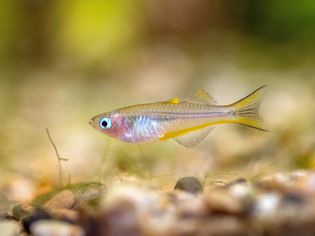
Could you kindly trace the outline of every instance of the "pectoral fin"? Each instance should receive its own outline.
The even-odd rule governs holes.
[[[174,138],[175,141],[184,146],[188,148],[192,148],[194,147],[204,140],[211,131],[214,128],[212,127],[206,127],[208,128],[198,129],[200,130],[191,131],[180,136]]]

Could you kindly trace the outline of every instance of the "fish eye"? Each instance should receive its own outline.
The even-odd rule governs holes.
[[[111,119],[110,119],[106,117],[105,117],[101,119],[100,118],[99,124],[102,129],[107,129],[111,128],[112,124]]]

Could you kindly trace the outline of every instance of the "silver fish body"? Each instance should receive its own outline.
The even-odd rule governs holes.
[[[152,103],[129,106],[101,114],[93,117],[90,123],[98,130],[112,137],[131,143],[143,143],[157,141],[161,141],[173,138],[179,143],[187,147],[193,147],[203,140],[215,125],[236,123],[263,130],[261,120],[258,113],[263,86],[244,98],[236,102],[229,105],[217,105],[213,98],[203,90],[199,90],[191,97],[183,101],[176,98],[161,102]]]

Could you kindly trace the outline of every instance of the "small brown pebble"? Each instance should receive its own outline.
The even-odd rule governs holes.
[[[195,177],[191,176],[186,176],[188,177],[184,177],[178,180],[174,188],[176,190],[181,190],[195,194],[200,193],[203,191],[202,185],[201,184],[199,180]]]
[[[98,223],[100,224],[101,235],[143,235],[140,225],[139,219],[139,215],[137,210],[137,206],[132,202],[128,200],[121,200],[108,206],[106,210],[100,214]]]
[[[227,191],[214,190],[208,192],[204,194],[205,203],[208,208],[210,212],[218,213],[218,212],[222,213],[233,214],[238,214],[242,212],[242,204],[236,199],[227,192]]]
[[[70,209],[74,206],[75,202],[75,197],[73,193],[69,190],[64,190],[60,192],[52,197],[51,199],[44,203],[43,207],[47,209],[47,210],[64,209]]]

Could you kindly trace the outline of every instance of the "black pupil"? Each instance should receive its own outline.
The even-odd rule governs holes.
[[[106,120],[103,120],[101,123],[103,127],[107,127],[108,123]]]

